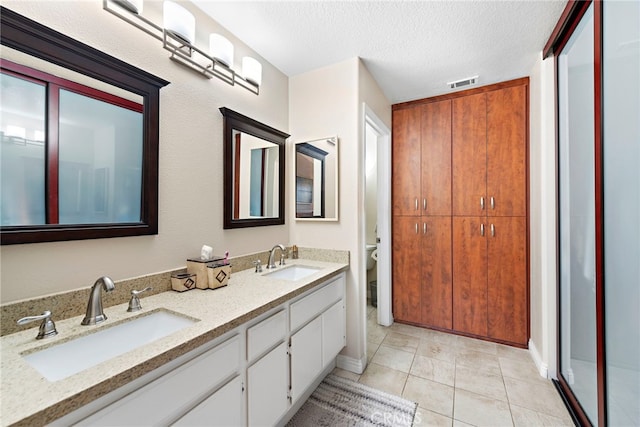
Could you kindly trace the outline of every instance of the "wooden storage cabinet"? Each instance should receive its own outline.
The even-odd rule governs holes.
[[[452,153],[453,163],[453,216],[526,216],[527,140],[526,133],[527,127],[526,86],[520,85],[454,99],[453,104],[453,134]]]
[[[528,310],[526,221],[526,217],[495,217],[489,219],[489,234],[487,240],[487,257],[488,261],[487,274],[488,336],[497,340],[525,345],[528,339]]]
[[[392,232],[393,246],[393,312],[395,320],[403,322],[416,323],[421,323],[422,303],[422,274],[421,270],[422,260],[420,226],[420,217],[408,217],[394,216]]]
[[[483,217],[453,217],[453,273],[455,280],[453,289],[454,313],[453,329],[465,333],[487,337],[487,254],[486,225]]]
[[[392,207],[393,215],[420,215],[419,205],[420,189],[421,181],[415,178],[420,177],[421,165],[420,147],[421,129],[421,112],[419,108],[394,111],[392,129],[394,141],[392,146],[393,166],[393,198]],[[401,168],[400,172],[396,167]]]
[[[453,99],[452,159],[453,183],[452,188],[453,216],[477,216],[485,214],[486,198],[486,160],[487,156],[486,133],[486,100],[485,93]]]
[[[393,120],[393,216],[447,215],[451,215],[451,101],[447,100],[416,107],[394,111]]]
[[[528,109],[524,107],[527,101],[527,93],[526,86],[520,85],[493,91],[486,93],[487,101],[487,194],[488,199],[487,216],[527,216],[527,115]]]
[[[432,327],[450,329],[452,328],[452,248],[451,236],[452,230],[451,217],[432,217],[422,217],[423,224],[422,249],[422,324]]]
[[[393,302],[394,318],[401,322],[433,327],[526,347],[528,336],[528,191],[527,187],[528,161],[528,79],[524,78],[491,86],[394,106],[393,165]],[[419,175],[415,158],[421,158]],[[416,141],[418,128],[421,137]]]
[[[425,104],[421,109],[421,180],[422,215],[451,215],[451,132],[451,112],[452,104],[450,100]]]

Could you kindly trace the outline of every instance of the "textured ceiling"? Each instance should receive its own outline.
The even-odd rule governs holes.
[[[450,92],[446,82],[479,75],[478,86],[528,75],[565,6],[566,1],[281,1],[237,1],[191,0],[199,7],[285,74],[292,76],[357,56],[361,58],[390,101],[396,103]]]

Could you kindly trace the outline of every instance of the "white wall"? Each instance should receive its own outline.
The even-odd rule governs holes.
[[[530,285],[530,326],[531,330],[530,349],[541,375],[556,378],[557,318],[556,229],[556,138],[555,115],[555,84],[553,59],[542,60],[541,54],[530,74],[530,256],[531,262]]]
[[[222,116],[217,108],[225,106],[285,132],[288,128],[288,78],[188,2],[183,4],[196,16],[196,45],[207,48],[209,32],[220,32],[229,38],[235,46],[236,70],[243,55],[259,58],[263,66],[263,82],[259,96],[216,79],[209,80],[173,62],[158,41],[102,9],[102,1],[2,1],[4,6],[171,82],[160,93],[159,200],[159,235],[151,236],[4,246],[0,248],[2,303],[90,286],[100,276],[109,274],[115,281],[184,266],[186,258],[198,255],[202,244],[212,245],[216,254],[229,250],[232,256],[270,249],[275,243],[287,243],[289,239],[289,225],[231,230],[222,230],[223,188],[223,143]],[[161,2],[146,1],[144,14],[161,21]],[[349,113],[356,115],[355,95]],[[355,92],[355,81],[351,81],[351,90]]]
[[[302,246],[349,250],[351,267],[347,274],[347,346],[342,355],[357,363],[366,361],[364,328],[366,288],[365,268],[362,264],[364,245],[360,246],[364,231],[363,227],[364,197],[363,191],[364,175],[364,130],[361,107],[363,100],[389,125],[391,120],[391,106],[358,57],[289,78],[289,118],[291,138],[288,153],[293,153],[293,143],[312,140],[336,134],[339,140],[339,222],[292,221],[290,227],[290,243]],[[293,194],[294,188],[293,170],[288,168],[289,191]],[[289,217],[294,218],[294,203],[288,207]]]

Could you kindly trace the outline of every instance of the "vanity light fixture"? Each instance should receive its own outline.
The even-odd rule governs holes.
[[[209,38],[209,51],[211,56],[216,60],[228,67],[231,67],[233,65],[234,55],[234,49],[233,45],[230,41],[220,34],[212,33]]]
[[[161,26],[142,16],[143,0],[103,0],[103,9],[109,12],[162,42],[163,48],[171,52],[170,59],[183,65],[209,78],[216,77],[231,85],[238,85],[257,95],[262,81],[262,64],[252,57],[243,57],[242,64],[242,74],[236,73],[233,69],[233,44],[227,39],[219,34],[212,33],[209,38],[209,52],[205,52],[194,45],[195,37],[195,18],[188,10],[173,1],[165,0],[163,4],[163,25]]]
[[[166,0],[163,4],[163,28],[173,36],[178,39],[185,42],[185,44],[193,44],[195,37],[195,17],[186,9],[175,2]]]
[[[242,72],[245,79],[249,82],[254,84],[259,87],[261,85],[262,73],[262,68],[261,63],[254,59],[255,58],[245,56],[242,60]]]

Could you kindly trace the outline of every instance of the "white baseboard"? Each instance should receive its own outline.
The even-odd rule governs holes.
[[[531,356],[538,369],[539,374],[544,378],[548,379],[548,365],[542,361],[542,359],[535,345],[530,338],[528,345]]]
[[[363,373],[366,367],[366,354],[361,359],[357,359],[349,357],[342,355],[338,355],[336,359],[336,366],[341,369],[358,374],[358,375]]]

